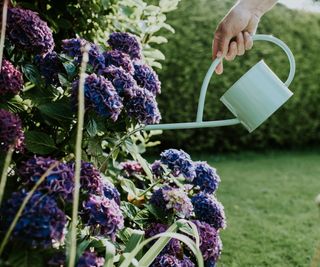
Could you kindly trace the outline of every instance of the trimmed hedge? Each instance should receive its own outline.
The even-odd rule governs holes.
[[[287,9],[280,4],[263,17],[257,33],[272,34],[287,43],[295,55],[297,66],[296,76],[290,88],[295,94],[287,103],[256,131],[250,134],[241,126],[193,130],[165,131],[161,138],[163,147],[176,146],[193,151],[212,151],[250,149],[259,149],[268,147],[287,148],[318,144],[320,139],[320,90],[319,85],[320,69],[318,64],[320,33],[320,15]],[[160,76],[162,83],[162,95],[158,98],[164,122],[181,122],[195,120],[199,94],[202,81],[211,62],[211,44],[214,28],[234,1],[205,0],[183,0],[178,10],[169,15],[169,22],[176,30],[176,35],[168,35],[169,43],[163,47],[166,58]],[[237,59],[233,62],[225,62],[225,73],[221,76],[214,76],[208,91],[204,117],[206,120],[231,118],[232,114],[223,106],[219,99],[224,92],[253,65],[263,58],[281,79],[285,80],[289,69],[288,61],[281,49],[272,44],[257,42],[252,50],[243,57]]]

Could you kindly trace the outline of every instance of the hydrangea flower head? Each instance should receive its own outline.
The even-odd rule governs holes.
[[[102,257],[98,257],[96,253],[95,252],[85,251],[79,259],[77,265],[77,267],[103,267],[105,262],[105,259]]]
[[[1,70],[0,75],[0,96],[10,95],[10,96],[18,94],[21,90],[23,86],[23,77],[21,72],[13,66],[13,64],[9,61],[4,59],[2,62]]]
[[[187,153],[182,150],[173,149],[170,149],[166,150],[160,154],[162,163],[168,166],[168,168],[172,170],[174,176],[184,175],[182,176],[184,176],[186,180],[191,181],[195,178],[196,174],[194,165],[190,157]]]
[[[23,150],[24,144],[24,134],[22,130],[22,127],[21,122],[18,116],[10,112],[3,109],[0,109],[0,151],[7,151],[9,147],[13,145],[16,150],[21,151]]]
[[[108,236],[114,241],[115,239],[115,235],[118,230],[123,228],[124,224],[124,219],[118,204],[112,199],[110,199],[104,196],[90,195],[88,200],[83,203],[83,207],[84,211],[83,217],[85,224],[95,230],[99,229],[99,232],[101,235]]]
[[[127,54],[132,58],[130,59],[140,59],[141,57],[141,46],[139,42],[135,36],[128,33],[120,32],[115,32],[111,34],[110,34],[108,42],[112,49],[121,51]]]
[[[111,200],[114,200],[120,207],[120,202],[121,202],[120,198],[120,194],[116,187],[112,184],[108,182],[104,182],[102,188],[102,192],[105,197]]]
[[[160,122],[161,117],[156,100],[153,94],[147,90],[139,87],[135,87],[132,91],[132,95],[130,95],[126,103],[125,108],[129,116],[135,118],[139,123],[146,124],[155,124]]]
[[[220,182],[220,178],[217,173],[215,169],[210,166],[205,162],[197,162],[193,165],[195,165],[196,176],[193,182],[194,185],[199,186],[200,190],[204,190],[203,191],[208,193],[212,193],[217,189],[218,185]]]
[[[136,174],[145,174],[144,170],[139,162],[135,161],[127,161],[120,163],[120,167],[126,177],[131,177]]]
[[[38,191],[36,191],[32,196],[26,206],[13,231],[12,236],[15,240],[19,240],[24,243],[34,248],[47,248],[51,247],[53,242],[61,242],[64,238],[64,231],[67,219],[64,212],[59,209],[55,200],[48,196]],[[7,200],[1,211],[1,226],[5,232],[7,231],[23,201],[27,194],[28,193],[24,191],[13,193],[10,199]]]
[[[111,82],[102,76],[98,76],[94,73],[87,76],[85,80],[85,84],[84,89],[86,104],[86,108],[90,109],[94,109],[99,115],[112,119],[114,121],[116,121],[121,112],[123,107],[122,100],[116,91]],[[73,96],[74,102],[76,102],[78,91],[79,84],[79,80],[76,80],[73,84]]]
[[[172,255],[168,254],[158,255],[157,257],[151,265],[151,267],[181,267],[179,259]]]
[[[198,220],[206,222],[212,226],[216,229],[225,228],[226,226],[226,221],[225,216],[224,209],[221,203],[212,195],[201,193],[199,193],[192,198],[192,202],[194,209],[195,215]]]
[[[127,72],[121,67],[116,67],[112,65],[108,67],[100,70],[99,74],[105,77],[110,81],[111,81],[113,85],[117,91],[120,96],[128,95],[132,95],[132,89],[137,86],[137,82],[133,79],[132,75]]]
[[[153,175],[157,178],[163,177],[161,176],[164,174],[164,170],[161,164],[161,161],[160,160],[156,160],[151,166],[151,168]]]
[[[184,256],[182,260],[180,260],[180,267],[196,267],[196,265],[191,261],[189,257],[185,256]]]
[[[127,72],[130,74],[133,74],[134,72],[134,67],[132,62],[129,56],[126,54],[120,51],[116,50],[110,50],[112,51],[107,51],[103,53],[103,54],[105,61],[105,66],[108,67],[112,65],[116,67],[121,67]]]
[[[74,173],[73,169],[69,164],[61,163],[54,159],[35,156],[23,163],[18,172],[21,178],[22,182],[26,187],[31,188],[35,185],[42,175],[54,164],[58,163],[58,166],[54,168],[49,173],[45,180],[41,184],[38,189],[44,191],[50,195],[57,197],[60,197],[68,202],[72,202],[73,198],[74,180]]]
[[[6,34],[9,40],[18,47],[33,53],[38,54],[44,54],[53,50],[54,46],[54,42],[51,29],[48,27],[47,23],[41,20],[37,13],[30,10],[26,10],[19,8],[9,8],[8,11],[7,25],[7,29]]]
[[[161,83],[159,80],[158,76],[152,68],[147,65],[143,64],[134,64],[134,78],[137,82],[139,86],[148,90],[149,91],[154,95],[161,93]]]

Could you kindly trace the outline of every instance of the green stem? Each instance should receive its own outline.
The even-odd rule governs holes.
[[[160,180],[159,180],[153,184],[148,188],[142,192],[142,193],[138,195],[138,199],[139,198],[143,196],[148,192],[151,190],[162,181]]]
[[[77,134],[76,138],[75,159],[75,174],[74,181],[75,187],[73,195],[72,219],[71,223],[70,246],[69,264],[67,265],[70,267],[74,267],[76,259],[77,237],[78,211],[79,205],[80,183],[81,162],[82,146],[83,128],[84,122],[85,108],[84,89],[86,70],[89,57],[88,54],[90,47],[91,46],[87,45],[83,48],[82,60],[80,72],[79,86],[78,93],[78,103]]]
[[[0,208],[1,206],[3,197],[6,183],[7,180],[8,170],[12,157],[14,150],[15,149],[11,146],[10,146],[6,155],[6,156],[2,172],[0,184]]]
[[[12,222],[4,238],[1,243],[0,248],[0,256],[1,256],[6,245],[12,232],[14,229],[22,213],[28,202],[34,193],[35,191],[39,186],[45,179],[54,168],[58,166],[59,162],[56,162],[56,163],[50,166],[46,171],[40,178],[30,191],[29,191],[27,195],[24,199],[21,205]]]
[[[2,21],[1,33],[0,42],[0,69],[1,71],[2,64],[3,52],[4,48],[5,36],[6,27],[7,17],[8,4],[8,0],[4,0],[3,4]]]

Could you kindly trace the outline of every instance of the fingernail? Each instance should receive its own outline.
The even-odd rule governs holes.
[[[218,59],[219,58],[222,57],[222,52],[220,50],[217,54]]]

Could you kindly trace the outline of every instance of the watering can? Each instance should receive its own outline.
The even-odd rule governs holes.
[[[149,125],[145,127],[145,130],[166,130],[216,127],[236,125],[241,123],[250,133],[258,127],[266,120],[290,98],[293,94],[288,88],[294,78],[295,72],[295,59],[289,47],[282,41],[274,36],[259,34],[253,36],[253,41],[268,41],[277,45],[284,50],[289,60],[290,66],[290,71],[287,80],[283,83],[278,77],[266,64],[263,60],[259,62],[243,75],[220,99],[223,103],[233,114],[235,118],[231,119],[212,121],[203,121],[203,115],[206,93],[210,80],[217,66],[221,62],[222,58],[215,59],[211,65],[207,73],[203,82],[200,94],[197,113],[196,121],[192,122]]]

